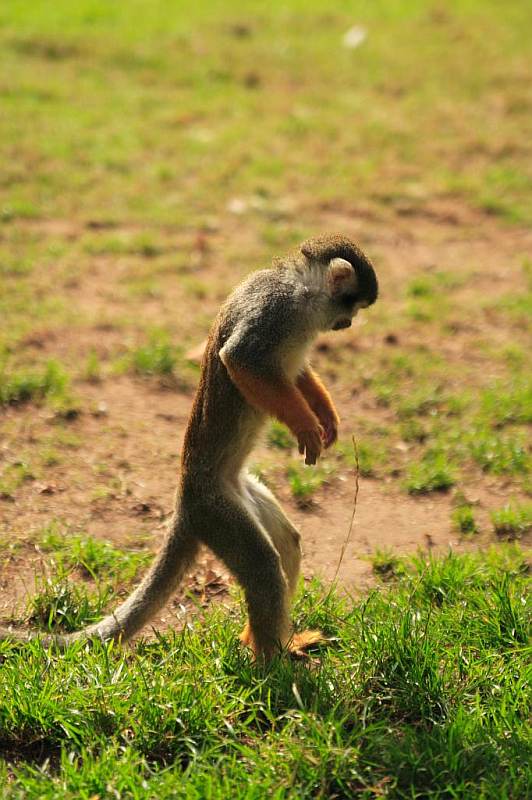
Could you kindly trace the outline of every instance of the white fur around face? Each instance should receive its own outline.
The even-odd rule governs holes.
[[[308,338],[312,339],[320,331],[330,329],[331,293],[328,270],[323,263],[315,261],[305,265],[303,269],[297,271],[297,280],[303,294],[306,314],[308,322],[307,331]]]
[[[352,318],[356,316],[359,306],[355,305],[347,312],[339,308],[337,301],[338,295],[349,294],[356,294],[358,287],[357,275],[350,262],[342,258],[333,258],[326,267],[322,262],[311,262],[299,276],[308,297],[307,301],[309,324],[309,331],[312,327],[316,331],[336,330],[350,326]]]

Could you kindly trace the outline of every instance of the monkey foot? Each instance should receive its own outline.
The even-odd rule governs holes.
[[[302,632],[293,634],[286,646],[286,652],[291,656],[295,658],[308,658],[308,654],[306,650],[316,644],[326,641],[326,638],[320,630],[307,630]],[[240,641],[243,645],[252,649],[257,657],[249,624],[246,624],[239,637]],[[265,659],[269,661],[272,654]]]
[[[318,630],[307,630],[302,632],[293,634],[288,644],[288,651],[291,656],[298,658],[307,658],[308,656],[306,650],[310,647],[325,641],[325,638],[322,632]]]

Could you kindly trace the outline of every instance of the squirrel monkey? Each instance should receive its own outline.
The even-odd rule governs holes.
[[[203,359],[201,375],[184,440],[175,512],[163,546],[144,580],[116,610],[101,621],[70,635],[29,634],[60,646],[81,638],[126,639],[142,628],[168,600],[204,543],[225,563],[244,589],[250,619],[240,639],[252,649],[255,657],[267,660],[284,647],[297,651],[320,638],[319,632],[293,633],[290,620],[290,600],[296,588],[301,561],[300,536],[268,488],[246,470],[245,462],[268,416],[274,416],[289,427],[307,464],[315,464],[323,448],[331,446],[337,438],[338,416],[328,392],[306,360],[310,346],[318,332],[349,327],[357,311],[376,302],[378,286],[372,263],[352,241],[338,234],[306,240],[296,254],[277,260],[272,268],[252,273],[225,301],[211,329]],[[30,639],[26,633],[0,629],[0,639]]]

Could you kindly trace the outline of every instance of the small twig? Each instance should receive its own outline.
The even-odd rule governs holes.
[[[352,439],[355,457],[355,489],[352,512],[348,529],[347,534],[341,548],[340,554],[333,578],[329,590],[319,605],[327,602],[336,586],[336,582],[343,559],[352,534],[356,514],[359,491],[360,465],[358,449],[355,437],[353,434]]]
[[[355,457],[355,491],[353,503],[353,507],[348,530],[346,537],[343,543],[338,562],[333,578],[332,583],[335,583],[348,545],[352,534],[357,507],[359,488],[360,468],[358,448],[355,437],[353,434],[352,439]]]

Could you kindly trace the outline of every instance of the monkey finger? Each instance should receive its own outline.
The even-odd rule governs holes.
[[[322,441],[325,448],[329,447],[336,439],[336,426],[335,421],[330,414],[323,412],[320,417],[320,428],[322,432]]]
[[[311,464],[315,464],[317,460],[321,453],[322,447],[322,442],[321,435],[314,434],[311,438],[309,446],[307,446],[307,458],[312,459],[305,463]]]
[[[317,454],[307,448],[305,459],[305,464],[308,465],[315,465],[317,461]]]
[[[303,455],[308,448],[309,444],[309,432],[301,432],[298,436],[298,449],[300,454]]]
[[[300,454],[304,454],[306,448],[308,447],[311,440],[311,431],[303,431],[298,434],[298,448]]]
[[[307,465],[311,465],[315,464],[317,459],[321,452],[323,446],[322,435],[322,428],[317,426],[315,429],[300,432],[298,435],[298,448],[301,455],[305,454],[305,462]]]
[[[337,439],[337,431],[336,426],[329,426],[326,431],[326,438],[324,443],[326,448],[330,447]]]

